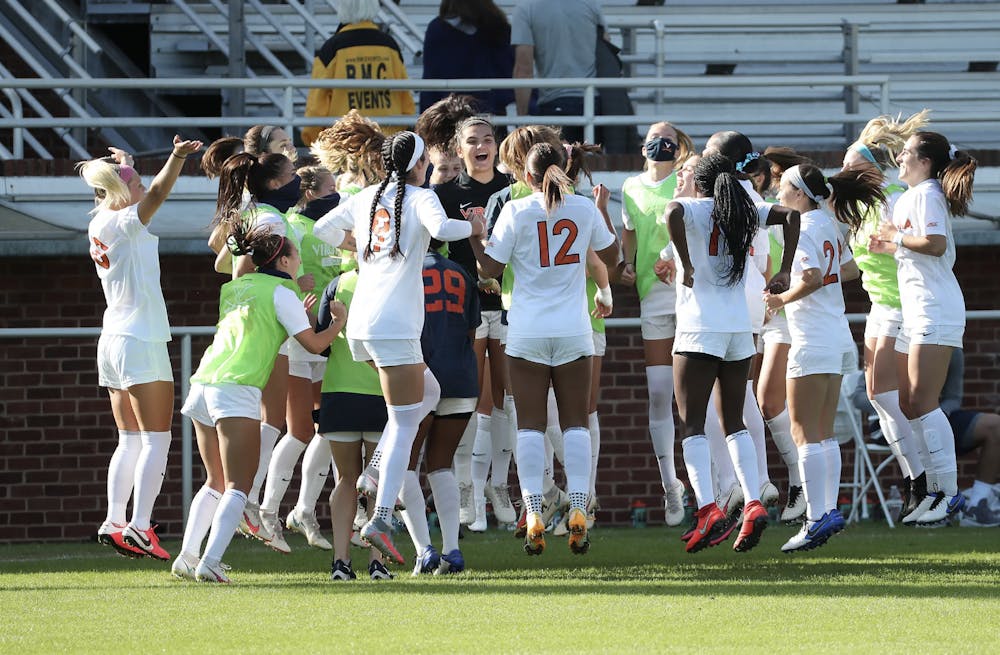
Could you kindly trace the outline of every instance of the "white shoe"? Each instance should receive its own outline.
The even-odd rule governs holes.
[[[265,542],[270,541],[271,534],[261,522],[259,503],[248,501],[245,506],[239,526],[239,531],[245,536],[259,539]]]
[[[922,515],[928,512],[933,504],[937,497],[934,493],[929,493],[923,497],[915,509],[904,517],[902,521],[903,525],[913,525],[922,519]]]
[[[379,472],[377,468],[371,466],[367,466],[358,478],[356,482],[356,488],[359,493],[369,498],[375,499],[378,490]]]
[[[205,562],[203,558],[197,565],[195,572],[196,581],[227,584],[231,581],[220,566],[210,567]]]
[[[507,524],[516,522],[518,517],[510,498],[509,491],[509,486],[505,484],[495,486],[491,485],[487,485],[485,489],[486,496],[492,505],[494,514],[498,523]]]
[[[548,527],[557,513],[561,511],[568,514],[570,503],[569,496],[563,491],[557,488],[555,499],[551,501],[546,497],[543,501],[543,507],[541,517],[543,525]]]
[[[568,519],[568,512],[561,515],[559,520],[552,528],[552,532],[553,536],[565,536],[569,534]]]
[[[353,521],[353,531],[360,531],[363,526],[368,522],[368,516],[365,507],[359,502],[357,506],[356,514]]]
[[[475,510],[472,499],[473,490],[471,484],[459,483],[460,504],[459,513],[459,517],[461,525],[468,525],[476,521]]]
[[[665,520],[667,526],[673,527],[678,525],[684,520],[685,510],[683,500],[683,496],[685,488],[683,483],[675,478],[673,482],[664,495]]]
[[[762,483],[760,491],[760,501],[763,506],[769,507],[776,505],[779,499],[779,492],[776,486],[768,480],[767,482]]]
[[[475,521],[468,525],[469,530],[475,532],[485,532],[488,526],[486,512],[486,499],[482,497],[475,499]]]
[[[182,552],[173,562],[171,568],[171,574],[178,579],[184,579],[193,581],[197,581],[196,571],[199,561],[197,557]]]
[[[731,520],[735,519],[743,509],[744,501],[744,497],[741,486],[737,482],[731,486],[729,490],[721,494],[717,502],[718,506],[727,517]]]
[[[260,511],[261,529],[266,529],[271,538],[264,543],[273,549],[284,554],[290,553],[290,548],[283,536],[282,526],[276,512]]]
[[[366,548],[367,546],[361,539],[359,530],[354,530],[356,531],[352,531],[350,543],[354,546],[360,548]]]
[[[790,486],[789,489],[785,507],[780,514],[780,520],[785,523],[792,523],[800,521],[805,515],[806,509],[806,505],[804,493],[802,486]]]
[[[320,527],[316,518],[315,513],[305,512],[298,512],[295,508],[288,515],[286,519],[286,527],[290,530],[297,532],[305,536],[310,546],[324,550],[332,550],[332,546],[329,541],[322,536]]]

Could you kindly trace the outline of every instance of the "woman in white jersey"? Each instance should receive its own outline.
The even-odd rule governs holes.
[[[953,431],[938,402],[953,348],[961,347],[965,323],[965,306],[961,288],[952,270],[956,255],[950,217],[964,215],[971,199],[977,160],[949,143],[946,137],[934,132],[918,132],[907,140],[898,157],[900,179],[911,187],[896,200],[891,223],[883,223],[871,245],[874,252],[895,252],[904,325],[896,341],[897,360],[901,410],[908,419],[920,450],[926,450],[927,495],[904,521],[927,525],[945,521],[962,508],[965,499],[958,493],[956,455]]]
[[[378,187],[365,188],[318,221],[313,234],[326,241],[331,228],[352,229],[359,246],[359,277],[347,331],[350,348],[355,361],[371,361],[379,370],[389,418],[383,436],[375,514],[361,530],[362,538],[391,558],[403,564],[404,559],[392,542],[390,519],[408,463],[411,447],[421,420],[437,405],[441,388],[424,363],[420,343],[424,314],[422,271],[423,256],[432,237],[447,242],[482,234],[486,227],[481,219],[469,222],[447,218],[434,192],[420,187],[426,180],[428,162],[422,139],[412,132],[399,132],[383,143],[382,158],[387,176]]]
[[[676,168],[684,163],[694,151],[690,137],[671,123],[664,121],[652,125],[648,130],[642,150],[645,157],[645,171],[625,180],[622,190],[622,219],[624,226],[622,245],[625,259],[620,282],[636,286],[640,300],[640,313],[649,403],[649,431],[658,465],[663,490],[667,526],[677,526],[684,517],[683,496],[684,486],[677,478],[674,460],[673,377],[671,353],[676,325],[675,305],[676,293],[672,285],[659,281],[653,271],[660,252],[669,242],[666,226],[659,222],[667,204],[674,198],[679,181]]]
[[[325,331],[315,333],[306,312],[317,300],[311,294],[304,303],[297,297],[293,277],[301,264],[299,252],[291,240],[262,228],[251,228],[252,218],[234,222],[230,242],[235,254],[250,256],[257,269],[225,284],[220,291],[220,316],[214,341],[205,351],[182,410],[194,423],[199,449],[207,474],[206,483],[192,501],[181,552],[172,565],[172,573],[180,578],[219,583],[230,582],[220,562],[241,519],[259,459],[261,391],[267,381],[281,345],[290,335],[311,352],[322,352],[345,324],[346,310],[341,303],[332,302],[329,309],[337,317]],[[208,540],[203,553],[199,551],[207,533]]]
[[[543,142],[531,147],[525,162],[524,179],[533,191],[528,197],[508,202],[502,209],[487,246],[471,240],[484,275],[495,278],[509,262],[515,278],[506,346],[512,387],[518,412],[517,470],[527,514],[525,550],[530,554],[540,554],[545,546],[542,512],[547,390],[554,386],[564,441],[564,463],[571,506],[568,520],[570,550],[584,554],[589,547],[586,518],[591,469],[591,444],[587,418],[594,347],[585,294],[587,249],[594,249],[606,266],[616,266],[621,251],[606,211],[602,217],[592,201],[571,194],[571,181],[564,172],[565,150]],[[604,186],[594,188],[597,196],[608,194]]]
[[[892,254],[869,252],[869,240],[883,222],[891,222],[892,210],[896,201],[905,190],[905,186],[887,179],[882,183],[888,203],[869,214],[860,229],[853,234],[851,247],[862,276],[862,284],[871,301],[864,334],[864,357],[866,392],[879,417],[880,428],[903,473],[902,489],[904,504],[897,521],[903,521],[927,494],[925,464],[927,453],[919,450],[908,422],[900,409],[896,365],[895,342],[902,324],[902,315],[896,261]],[[890,116],[879,116],[869,121],[856,141],[847,149],[842,168],[877,167],[884,175],[895,170],[897,156],[910,136],[927,124],[927,109],[904,120]]]
[[[108,469],[108,514],[97,532],[97,540],[130,557],[151,556],[165,561],[169,557],[150,524],[150,516],[163,480],[171,437],[170,432],[174,395],[173,376],[166,345],[171,337],[161,288],[157,237],[148,231],[150,220],[169,195],[187,156],[201,149],[201,141],[186,141],[175,135],[172,154],[147,190],[131,163],[131,156],[113,147],[113,158],[88,161],[77,165],[81,176],[95,191],[97,205],[88,228],[90,251],[107,303],[98,349],[98,376],[100,386],[108,388],[112,409],[120,437]],[[126,524],[126,506],[134,491],[132,519]]]
[[[734,527],[716,503],[712,482],[712,455],[705,433],[707,403],[718,380],[720,412],[727,436],[725,440],[744,494],[743,525],[733,549],[743,552],[754,547],[767,523],[766,512],[759,500],[759,483],[755,445],[742,420],[747,375],[754,348],[744,286],[749,249],[760,225],[783,223],[786,242],[795,243],[798,233],[798,213],[779,206],[753,202],[740,183],[733,161],[715,152],[704,155],[694,170],[698,198],[679,198],[668,205],[665,217],[678,261],[677,333],[674,345],[674,375],[676,399],[685,437],[682,444],[686,467],[698,503],[697,526],[687,540],[686,551],[693,552],[721,543],[731,533]],[[791,256],[789,252],[770,284],[772,288],[786,288]]]
[[[814,549],[844,527],[844,519],[837,508],[842,466],[839,444],[833,434],[833,424],[840,392],[841,375],[856,369],[857,353],[845,315],[842,282],[856,279],[860,274],[838,226],[841,221],[854,231],[860,226],[866,213],[884,200],[881,174],[869,167],[847,170],[827,179],[816,166],[804,164],[791,167],[782,176],[778,193],[778,202],[801,212],[801,232],[794,258],[791,287],[786,291],[766,295],[769,312],[785,309],[792,341],[788,366],[788,405],[807,511],[802,529],[781,548],[785,552]],[[832,213],[825,205],[832,204]]]

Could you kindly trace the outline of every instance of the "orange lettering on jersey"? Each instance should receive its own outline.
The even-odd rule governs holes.
[[[110,248],[95,237],[92,237],[92,245],[90,249],[90,256],[98,266],[107,269],[110,267],[110,263],[107,252]]]
[[[379,252],[387,246],[390,240],[392,231],[391,218],[387,210],[380,207],[375,214],[371,229],[372,237],[372,252]]]

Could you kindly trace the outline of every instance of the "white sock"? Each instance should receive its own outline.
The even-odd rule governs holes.
[[[171,438],[171,432],[140,431],[142,446],[135,468],[133,509],[131,522],[136,529],[145,530],[149,529],[151,512],[161,489],[164,477]]]
[[[810,521],[818,521],[826,512],[827,501],[826,496],[827,481],[826,474],[826,457],[821,444],[817,443],[809,443],[798,447],[798,465],[802,482],[802,487],[806,502],[806,518]]]
[[[799,452],[792,439],[790,417],[786,406],[782,412],[773,418],[765,421],[772,435],[772,439],[788,470],[789,486],[802,486],[801,472],[798,464]]]
[[[591,467],[589,492],[591,497],[596,497],[596,480],[601,440],[600,425],[597,411],[588,414],[588,425],[591,441]]]
[[[710,448],[707,437],[703,435],[694,435],[682,440],[682,452],[690,484],[695,492],[698,509],[716,500],[713,490],[711,472],[712,466],[712,460]]]
[[[735,464],[735,473],[741,485],[743,491],[745,504],[754,501],[759,501],[760,487],[760,480],[758,476],[757,459],[757,452],[752,438],[747,430],[742,430],[727,436],[725,440],[729,457]]]
[[[570,427],[563,433],[564,449],[564,464],[567,481],[567,492],[570,496],[571,506],[585,511],[590,487],[591,455],[591,437],[586,427]]]
[[[295,509],[298,514],[306,513],[314,514],[318,500],[331,473],[333,460],[329,442],[317,433],[307,446],[302,462],[302,479]],[[332,478],[336,481],[336,475]]]
[[[414,471],[407,470],[404,476],[400,496],[406,508],[401,514],[417,553],[419,555],[431,544],[426,511],[426,501],[420,486],[418,474]]]
[[[472,416],[469,421],[464,431],[461,439],[456,449],[453,461],[454,473],[457,483],[464,484],[471,484],[471,458],[477,431],[478,419],[478,413],[473,412]]]
[[[308,445],[292,434],[286,434],[278,443],[273,452],[267,474],[263,498],[260,508],[262,512],[277,513],[282,500],[293,476],[295,465]]]
[[[930,459],[937,475],[938,490],[943,491],[948,498],[958,494],[956,452],[954,434],[948,418],[939,407],[919,418],[923,428],[924,441],[927,447]]]
[[[515,436],[511,430],[511,422],[506,408],[500,409],[494,407],[491,414],[490,435],[492,452],[491,457],[492,464],[491,471],[491,485],[497,486],[508,483],[510,464],[513,453],[513,440]]]
[[[929,453],[928,446],[925,440],[924,429],[922,421],[919,418],[908,421],[917,451],[919,459],[925,470],[926,478],[926,484],[928,492],[933,493],[939,490],[938,477],[938,472],[934,463]]]
[[[415,403],[408,405],[387,405],[388,420],[381,439],[382,454],[379,466],[380,475],[376,501],[376,510],[378,517],[387,521],[391,515],[407,469],[412,447],[420,422],[426,415],[424,403]]]
[[[544,435],[540,431],[523,429],[518,431],[518,441],[516,451],[518,480],[524,500],[529,511],[540,511],[540,504],[543,491],[544,457],[545,452]],[[538,508],[533,507],[537,499]]]
[[[710,447],[714,485],[714,496],[718,497],[725,493],[737,483],[736,473],[733,460],[726,444],[726,436],[720,422],[715,403],[716,392],[713,390],[707,407],[705,423],[705,433]]]
[[[253,504],[259,504],[260,500],[260,489],[267,474],[273,450],[281,433],[278,428],[262,422],[260,428],[261,441],[260,452],[260,458],[251,489],[247,497],[247,502]]]
[[[492,456],[492,445],[491,441],[493,416],[477,413],[477,427],[471,459],[471,480],[474,500],[483,498],[486,483],[489,473]]]
[[[549,425],[544,434],[545,458],[543,473],[543,487],[546,498],[548,498],[555,488],[554,475],[554,448],[552,444],[552,434]]]
[[[753,441],[756,452],[756,457],[758,477],[762,485],[770,482],[767,463],[764,421],[754,393],[752,380],[747,380],[743,411],[743,422]]]
[[[200,560],[201,546],[211,527],[217,508],[222,497],[221,493],[204,485],[195,495],[190,506],[188,518],[184,532],[181,550],[185,554]]]
[[[672,410],[673,390],[673,377],[672,366],[650,366],[646,369],[649,401],[649,431],[660,474],[662,486],[665,492],[672,486],[677,477],[674,454],[675,429]]]
[[[383,440],[380,435],[379,439],[375,444],[368,462],[367,467],[377,470],[379,470],[381,465],[381,460],[383,452]],[[371,447],[370,442],[365,442],[365,446],[366,450]]]
[[[125,525],[127,504],[132,495],[136,466],[142,447],[142,442],[138,431],[119,430],[118,446],[110,459],[107,483],[108,509],[106,519],[117,525]]]
[[[899,405],[899,390],[893,390],[875,395],[871,400],[873,406],[879,415],[881,427],[888,443],[899,461],[904,476],[914,479],[924,472],[925,468],[920,459],[916,442],[908,421],[903,414]]]
[[[836,509],[838,504],[842,471],[842,457],[840,447],[836,438],[827,438],[821,442],[826,463],[826,485],[825,489],[826,505],[824,512]]]
[[[517,438],[517,411],[513,395],[507,394],[504,397],[504,409],[507,415],[508,423],[508,431],[509,435],[506,443],[511,450],[511,459],[513,459],[514,453],[513,451],[516,450]],[[508,471],[511,463],[509,459],[507,465]]]
[[[442,553],[448,553],[458,548],[459,534],[459,515],[460,503],[458,483],[454,474],[450,469],[442,469],[427,474],[427,478],[433,497],[436,514],[437,513],[442,535]]]
[[[228,489],[221,497],[213,519],[206,547],[202,559],[209,566],[218,566],[233,537],[241,518],[247,502],[247,496],[241,491],[234,489]]]

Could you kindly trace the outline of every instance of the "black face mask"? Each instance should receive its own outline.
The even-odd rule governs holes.
[[[646,158],[653,161],[660,162],[674,161],[678,145],[671,140],[660,137],[656,137],[651,139],[644,144],[644,149]]]
[[[301,214],[313,220],[318,220],[338,205],[340,200],[339,194],[335,192],[327,196],[313,200],[306,205],[301,212]]]
[[[285,185],[277,189],[267,191],[257,198],[259,202],[268,204],[274,207],[279,211],[283,213],[296,204],[299,201],[301,180],[299,176],[295,175],[291,181]]]

